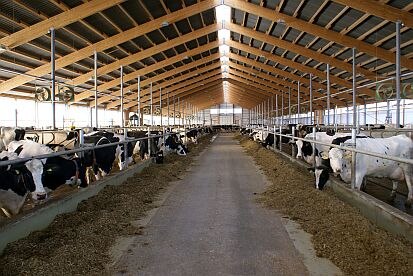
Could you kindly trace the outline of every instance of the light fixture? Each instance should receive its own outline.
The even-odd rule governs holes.
[[[282,19],[278,19],[277,18],[276,23],[280,24],[284,24],[285,22],[286,21]]]
[[[169,22],[168,21],[164,21],[161,23],[161,27],[165,27],[169,26]]]
[[[188,56],[184,56],[183,59],[186,60],[190,58]]]

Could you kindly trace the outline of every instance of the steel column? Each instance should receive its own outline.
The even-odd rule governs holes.
[[[56,89],[55,84],[56,86],[55,73],[55,30],[52,26],[52,28],[50,28],[51,42],[51,92],[52,112],[52,129],[56,129],[56,106],[55,99]]]
[[[98,98],[97,81],[97,53],[98,52],[94,51],[94,81],[95,105],[95,127],[98,128]]]
[[[402,25],[401,21],[397,21],[396,24],[396,128],[400,128],[400,101],[401,81],[401,66],[400,62],[401,52],[400,41],[401,43],[400,33],[401,25]]]
[[[326,68],[327,74],[327,125],[330,125],[330,84],[331,86],[330,79],[330,66],[331,65],[327,64],[327,70]]]

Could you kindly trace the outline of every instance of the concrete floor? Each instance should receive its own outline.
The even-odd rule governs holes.
[[[128,246],[114,267],[115,274],[142,275],[308,275],[307,270],[303,263],[303,257],[295,248],[277,213],[263,208],[254,201],[256,194],[262,192],[266,185],[265,177],[259,172],[252,159],[243,152],[241,146],[228,134],[221,134],[214,142],[198,159],[183,180],[175,184],[163,203],[146,223],[144,234],[135,238]]]

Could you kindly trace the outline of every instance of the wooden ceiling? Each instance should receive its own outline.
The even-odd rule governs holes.
[[[251,108],[275,95],[287,99],[290,90],[292,103],[297,103],[298,82],[300,82],[300,102],[309,100],[310,73],[313,77],[314,109],[325,108],[327,84],[326,77],[326,64],[330,65],[331,94],[342,92],[331,99],[331,105],[344,106],[351,104],[352,68],[351,48],[356,47],[357,85],[367,85],[357,90],[357,102],[361,104],[375,100],[375,86],[366,84],[395,75],[395,22],[400,19],[404,24],[401,30],[402,74],[407,74],[413,70],[413,2],[405,0],[258,0],[254,1],[232,0],[89,0],[0,0],[0,44],[8,49],[0,55],[0,96],[32,99],[36,87],[50,85],[50,36],[48,32],[52,26],[56,31],[56,73],[58,82],[74,87],[76,94],[74,103],[94,106],[93,75],[93,55],[96,50],[98,54],[98,106],[110,109],[120,108],[120,66],[124,71],[124,108],[135,112],[138,106],[137,98],[138,80],[140,75],[142,108],[149,103],[150,83],[154,94],[154,102],[158,103],[161,90],[163,99],[176,97],[201,109],[224,101],[224,80],[228,83],[228,100],[245,108]],[[230,29],[230,39],[225,41],[230,50],[227,54],[229,70],[223,75],[220,58],[218,32],[221,28]],[[215,7],[222,4],[231,6],[231,22],[223,24],[216,20]],[[409,76],[403,81],[412,81]]]

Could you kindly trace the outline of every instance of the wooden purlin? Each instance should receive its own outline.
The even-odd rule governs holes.
[[[127,41],[131,39],[150,32],[159,28],[164,21],[170,22],[175,22],[185,18],[212,8],[220,4],[221,0],[206,0],[190,6],[185,9],[179,10],[175,12],[158,18],[154,20],[140,25],[123,32],[115,35],[91,45],[78,50],[78,51],[67,55],[56,60],[56,70],[60,69],[87,57],[91,56],[95,50],[99,52]],[[48,63],[27,72],[31,76],[21,75],[14,77],[0,84],[0,93],[2,93],[13,89],[27,82],[34,80],[36,76],[42,76],[50,72],[50,63]]]
[[[376,16],[392,22],[395,22],[399,20],[403,22],[405,26],[410,27],[408,28],[413,28],[413,18],[411,13],[396,8],[389,5],[384,4],[377,1],[369,0],[356,1],[352,0],[331,0],[333,1],[360,11],[364,12],[364,13]]]
[[[0,45],[5,45],[8,49],[12,49],[18,46],[28,42],[45,34],[53,27],[56,29],[58,29],[65,26],[96,13],[121,3],[126,0],[115,0],[111,1],[103,0],[93,0],[75,7],[74,8],[56,15],[46,20],[40,22],[16,32],[10,35],[0,39]]]
[[[142,88],[149,85],[151,82],[154,83],[172,76],[197,67],[218,59],[219,59],[219,53],[214,55],[210,56],[177,68],[173,70],[169,71],[141,81],[141,92],[140,94],[142,98],[149,95],[149,88],[143,89]],[[167,81],[157,84],[153,85],[154,92],[155,96],[157,96],[159,88],[165,89],[174,84],[183,81],[188,78],[190,78],[196,74],[200,74],[212,69],[216,68],[219,66],[216,62],[209,65],[203,67]],[[127,100],[136,100],[137,91],[133,91],[133,93],[124,97]],[[117,100],[109,104],[109,108],[115,107],[120,104],[120,100]],[[106,100],[107,101],[111,99],[111,96],[105,96],[105,99],[101,99],[101,103]],[[120,90],[116,93],[120,95]]]
[[[98,68],[97,73],[99,75],[105,74],[119,69],[121,65],[124,66],[146,58],[162,52],[192,40],[209,34],[218,30],[219,28],[219,24],[213,24],[203,28],[199,29],[193,32],[176,38],[146,49],[137,53],[128,56],[106,65],[102,67]],[[74,79],[72,83],[74,85],[78,85],[84,83],[90,79],[93,75],[93,70],[91,73],[85,74]],[[119,78],[106,83],[99,86],[97,90],[102,91],[108,89],[115,86],[119,85]],[[139,76],[134,71],[135,76]]]
[[[146,88],[145,92],[142,88],[150,84],[151,82],[154,83],[157,88],[159,88],[158,82],[165,79],[181,73],[187,70],[192,69],[199,66],[217,59],[219,58],[219,54],[214,54],[203,59],[200,59],[194,62],[189,63],[182,66],[155,76],[141,81],[140,83],[142,92],[141,96],[148,92]],[[103,96],[98,99],[98,104],[104,103],[110,100],[115,96],[120,96],[120,91],[116,91],[107,96]],[[126,95],[125,98],[129,100],[137,99],[135,95],[132,95],[137,93],[137,89],[133,89],[131,95]],[[94,107],[94,101],[91,101],[89,106]],[[130,89],[130,86],[124,88],[126,89]],[[164,85],[169,82],[165,82]],[[119,103],[120,105],[120,100]]]
[[[278,89],[282,91],[288,90],[288,87],[278,86],[280,85],[274,85],[269,78],[272,76],[270,76],[265,74],[244,66],[237,64],[233,62],[230,62],[230,67],[232,67],[238,70],[243,71],[245,75],[245,76],[249,76],[245,73],[251,74],[255,74],[256,75],[253,77],[258,77],[257,76],[262,78],[262,84],[268,83],[268,85],[272,85],[273,88]],[[301,94],[300,95],[300,99],[304,100],[308,100],[309,96],[304,93],[300,89]],[[291,91],[295,93],[295,90],[291,89]],[[251,76],[248,77],[252,78]]]
[[[171,89],[166,88],[165,90],[164,88],[164,95],[169,92],[170,97],[174,95],[176,96],[183,91],[187,91],[188,90],[197,88],[201,85],[200,84],[199,82],[207,80],[211,80],[220,79],[221,77],[221,73],[220,68],[200,76],[196,78],[190,79],[177,85]],[[135,100],[128,103],[128,104],[124,105],[124,108],[127,109],[134,107],[138,105],[138,103],[135,98]],[[157,93],[153,96],[153,100],[154,104],[159,102],[159,97],[158,92],[160,91],[153,91]],[[145,102],[149,100],[150,97],[148,95],[146,96],[141,98],[141,102]]]
[[[379,47],[376,47],[367,43],[348,36],[342,35],[341,34],[316,25],[292,16],[287,15],[277,11],[254,4],[238,0],[224,0],[224,4],[231,6],[233,8],[241,10],[267,19],[271,21],[283,20],[286,25],[298,30],[305,31],[306,33],[321,37],[327,40],[335,42],[346,47],[355,47],[359,52],[363,52],[369,55],[378,57],[383,60],[388,61],[394,64],[395,62],[395,54],[392,52]],[[403,56],[401,58],[401,65],[409,69],[413,69],[413,60],[407,58]]]
[[[315,76],[325,80],[326,76],[325,72],[320,71],[311,67],[303,65],[300,63],[291,61],[287,59],[269,53],[247,45],[233,41],[228,41],[227,44],[232,47],[255,54],[253,55],[261,55],[268,59],[279,63],[286,66],[297,68],[301,71],[307,73],[311,73]],[[344,87],[348,88],[352,88],[352,84],[348,81],[332,75],[330,77],[331,83],[335,83]],[[375,96],[374,91],[367,88],[358,89],[358,92],[373,97]],[[342,93],[341,96],[342,97],[349,99],[351,98],[351,95]],[[358,103],[361,99],[357,99]]]
[[[336,67],[344,70],[348,72],[352,72],[352,66],[351,64],[318,52],[307,48],[267,34],[252,30],[250,28],[244,27],[238,25],[233,23],[230,23],[225,25],[228,29],[234,32],[248,36],[252,38],[275,46],[295,53],[318,61],[326,64],[330,64],[332,67]],[[357,66],[357,72],[362,75],[369,79],[373,80],[374,73],[370,71],[359,66]]]
[[[230,53],[232,54],[227,55],[232,59],[242,63],[251,65],[258,68],[262,69],[274,74],[278,74],[286,78],[293,78],[296,82],[300,81],[301,85],[301,92],[309,94],[309,79],[304,78],[294,75],[294,77],[289,73],[284,71],[262,63],[249,59],[245,57]],[[278,82],[281,85],[285,86],[286,90],[289,86],[293,91],[297,91],[296,90],[297,83],[293,83],[280,78],[271,76],[256,70],[255,74],[259,75],[264,78]],[[322,96],[324,95],[317,91],[317,87],[322,87],[326,90],[326,86],[317,82],[313,81],[313,95],[315,99],[318,96]],[[345,105],[345,102],[335,98],[331,98],[332,102],[338,105]],[[334,89],[330,89],[334,92],[338,92]],[[307,87],[303,85],[304,83]]]

